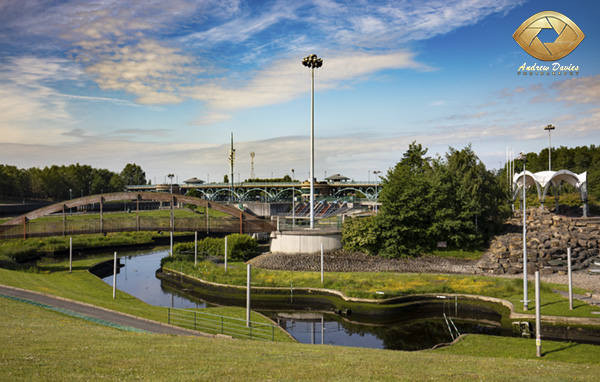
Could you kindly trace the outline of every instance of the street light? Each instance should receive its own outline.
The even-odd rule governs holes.
[[[172,195],[173,191],[173,184],[172,180],[174,176],[174,174],[168,174],[167,177],[170,178],[170,192]]]
[[[523,151],[516,159],[523,162],[522,188],[523,188],[522,198],[523,200],[523,282],[524,296],[523,300],[524,306],[524,311],[528,311],[528,293],[527,270],[527,259],[526,236],[526,192],[526,166],[527,158]]]
[[[291,169],[292,175],[293,184],[292,185],[292,192],[293,210],[293,228],[295,228],[295,184],[294,186],[295,180],[295,170],[293,169]]]
[[[551,171],[551,131],[555,129],[555,126],[551,125],[546,125],[548,126],[544,127],[544,130],[547,130],[549,134],[549,144],[548,148],[549,156],[549,171]]]
[[[303,65],[311,69],[311,144],[310,167],[310,229],[314,228],[314,69],[321,67],[323,64],[323,60],[319,58],[314,53],[302,59]]]
[[[378,192],[377,186],[377,182],[379,175],[382,172],[377,170],[372,172],[376,175],[375,184],[375,213],[377,216],[378,212],[378,195],[377,190]]]

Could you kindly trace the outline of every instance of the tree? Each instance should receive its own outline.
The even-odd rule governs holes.
[[[142,185],[146,184],[146,174],[139,165],[135,164],[128,163],[121,172],[120,175],[125,185]]]
[[[445,241],[452,247],[459,249],[468,249],[480,247],[499,230],[504,219],[509,213],[505,189],[500,181],[491,171],[487,171],[482,163],[469,146],[461,150],[450,149],[445,157],[432,159],[426,156],[427,150],[420,145],[413,142],[399,163],[389,171],[383,182],[379,200],[382,204],[381,211],[376,220],[380,255],[387,257],[413,256],[432,250],[439,241]],[[362,229],[366,233],[373,235],[367,229]],[[354,244],[362,241],[354,239]]]
[[[430,191],[431,159],[425,156],[427,149],[423,149],[422,145],[412,142],[401,160],[394,168],[389,170],[387,176],[383,180],[379,200],[382,204],[381,211],[377,219],[377,224],[382,236],[380,254],[386,257],[397,257],[419,255],[429,246],[427,231],[431,223],[431,195]]]

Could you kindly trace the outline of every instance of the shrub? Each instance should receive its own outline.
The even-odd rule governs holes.
[[[232,234],[228,236],[228,256],[233,260],[239,260],[246,261],[256,256],[258,252],[258,243],[256,239],[251,237],[247,235],[239,234]]]
[[[342,236],[342,242],[345,249],[351,251],[358,251],[373,255],[378,254],[380,243],[380,237],[374,217],[365,217],[359,218],[355,217],[353,218],[346,218],[343,225]]]
[[[215,256],[224,257],[224,239],[208,237],[199,242],[198,247],[199,252],[207,253],[210,255]]]

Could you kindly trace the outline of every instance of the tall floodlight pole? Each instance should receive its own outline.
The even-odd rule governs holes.
[[[230,183],[231,181],[230,192],[230,201],[234,200],[233,199],[234,189],[234,170],[235,150],[233,144],[233,131],[231,134],[231,147],[229,153],[229,160],[231,172],[231,178]]]
[[[548,148],[549,156],[549,171],[551,171],[551,131],[555,129],[555,126],[551,125],[546,125],[548,126],[544,127],[544,130],[547,130],[549,134],[549,144]]]
[[[523,151],[516,159],[523,162],[522,188],[523,190],[522,196],[523,202],[523,282],[524,296],[523,300],[524,306],[524,311],[528,311],[528,296],[527,263],[526,233],[527,228],[526,227],[526,164],[527,158]]]
[[[314,228],[314,69],[321,67],[323,63],[323,60],[319,58],[314,53],[302,59],[302,64],[311,69],[311,144],[310,167],[310,229]]]

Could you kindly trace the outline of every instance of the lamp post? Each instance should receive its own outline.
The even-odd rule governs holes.
[[[319,58],[314,53],[302,59],[303,65],[311,69],[311,143],[310,166],[310,229],[314,228],[314,69],[321,67],[323,63],[323,60]]]
[[[72,189],[69,189],[70,195],[70,200],[72,200]],[[69,208],[69,214],[72,215],[72,208]]]
[[[544,130],[547,130],[549,134],[549,144],[548,148],[549,156],[549,171],[551,171],[551,131],[555,129],[555,126],[549,124],[545,128],[544,126]]]
[[[295,170],[293,169],[291,169],[292,175],[293,184],[292,185],[292,192],[293,210],[293,228],[295,228],[295,184],[294,186],[295,180]]]
[[[377,181],[380,173],[382,172],[378,170],[377,171],[373,171],[376,177],[375,180],[375,213],[377,216],[378,212],[378,195],[377,191],[378,191],[377,185]]]
[[[527,259],[526,236],[526,191],[526,164],[527,158],[523,151],[516,159],[523,162],[523,169],[522,184],[523,192],[522,196],[523,202],[523,282],[524,296],[523,300],[524,306],[524,311],[528,311],[528,292],[527,269]]]
[[[172,180],[174,176],[174,174],[168,174],[167,176],[170,180],[170,192],[172,195],[173,191],[173,184]]]

